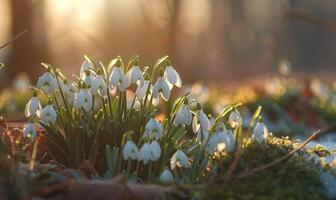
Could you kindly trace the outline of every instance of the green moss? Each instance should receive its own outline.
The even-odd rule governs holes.
[[[312,153],[317,154],[312,150],[306,150],[304,149],[297,152],[289,159],[273,167],[239,180],[234,180],[227,183],[221,183],[221,179],[225,179],[223,175],[230,165],[232,158],[226,159],[220,161],[220,170],[219,177],[216,183],[209,184],[200,194],[201,199],[326,199],[320,178],[322,166],[316,162],[307,159]],[[241,157],[238,165],[234,174],[239,174],[248,169],[264,165],[286,154],[297,146],[298,144],[287,138],[279,138],[271,137],[268,144],[261,145],[247,142],[247,145]],[[323,148],[324,156],[329,151]]]

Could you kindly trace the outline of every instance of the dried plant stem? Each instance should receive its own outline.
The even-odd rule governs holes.
[[[259,167],[257,167],[248,171],[242,173],[235,178],[239,179],[245,178],[247,177],[261,171],[265,170],[274,166],[288,159],[296,152],[301,149],[305,146],[312,140],[319,136],[322,132],[319,130],[315,132],[298,147],[294,149],[287,154],[281,157],[280,158],[269,163]]]

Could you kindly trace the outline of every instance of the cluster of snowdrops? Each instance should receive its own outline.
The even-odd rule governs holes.
[[[260,143],[265,143],[269,137],[269,133],[260,116],[260,109],[257,110],[252,119],[247,133],[243,133],[242,118],[237,108],[239,104],[226,106],[216,117],[207,115],[202,109],[202,105],[190,97],[188,92],[181,96],[174,95],[173,89],[182,87],[182,82],[178,73],[174,68],[167,56],[159,58],[152,68],[146,66],[141,69],[137,55],[132,57],[126,65],[120,57],[115,58],[107,65],[101,62],[97,63],[86,56],[84,62],[81,67],[79,76],[73,75],[75,81],[69,81],[62,73],[60,69],[45,63],[41,64],[46,68],[46,72],[38,79],[36,87],[32,86],[33,95],[26,106],[25,115],[29,121],[23,130],[24,136],[34,142],[40,134],[46,137],[49,146],[48,151],[57,162],[67,167],[77,167],[82,160],[89,160],[92,165],[97,167],[102,166],[104,177],[112,177],[122,172],[130,178],[141,179],[148,182],[157,181],[165,183],[176,182],[193,183],[201,180],[212,173],[219,156],[227,156],[244,148],[245,141]],[[41,98],[47,99],[47,105],[42,106],[40,102]]]

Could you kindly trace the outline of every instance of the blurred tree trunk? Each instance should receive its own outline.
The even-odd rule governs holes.
[[[180,17],[181,3],[184,1],[178,0],[172,0],[170,1],[166,0],[167,6],[169,10],[170,16],[170,20],[169,27],[168,31],[169,31],[167,35],[167,39],[164,45],[164,47],[167,52],[167,54],[174,58],[176,51],[177,42],[179,34],[179,26],[178,21]]]
[[[45,61],[47,53],[46,52],[46,39],[45,35],[46,29],[44,21],[44,16],[43,12],[44,6],[44,1],[33,2],[29,0],[9,0],[10,5],[11,17],[12,21],[11,26],[12,37],[13,36],[27,29],[27,33],[22,37],[12,43],[10,47],[10,53],[7,66],[7,70],[6,83],[10,84],[13,79],[18,73],[23,72],[27,73],[34,81],[37,75],[36,72],[40,67],[39,63]],[[35,8],[39,9],[39,16],[38,20],[34,21],[33,12]],[[35,34],[36,29],[34,29],[34,25],[38,25],[39,29],[37,35],[33,35]],[[39,40],[34,42],[34,36]]]

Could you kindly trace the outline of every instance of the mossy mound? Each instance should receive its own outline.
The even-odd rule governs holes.
[[[326,199],[330,198],[325,194],[325,184],[321,179],[322,174],[327,171],[334,171],[334,166],[326,164],[323,160],[323,156],[334,153],[320,146],[313,149],[305,148],[296,152],[293,156],[277,165],[241,179],[235,179],[225,182],[221,182],[224,178],[225,171],[229,168],[233,158],[225,159],[221,163],[219,176],[215,182],[206,186],[199,194],[201,199]],[[267,164],[285,155],[299,145],[298,143],[286,137],[281,138],[271,137],[268,144],[261,145],[247,142],[246,148],[243,151],[234,173],[236,176],[253,168]]]

